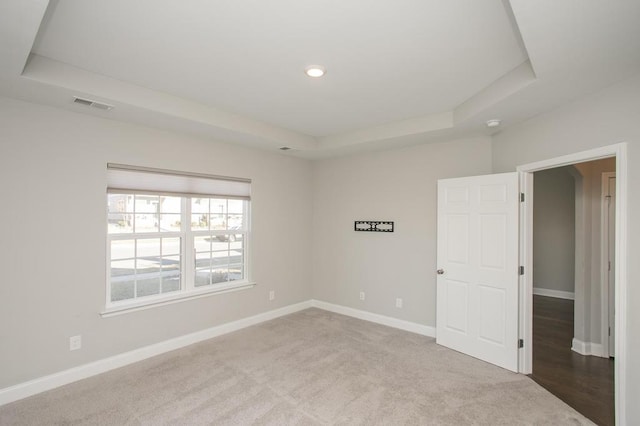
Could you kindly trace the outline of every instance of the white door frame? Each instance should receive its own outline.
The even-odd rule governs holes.
[[[608,194],[609,183],[609,179],[616,176],[616,172],[603,172],[601,179],[601,252],[601,340],[603,349],[602,354],[603,357],[609,357],[611,353],[609,346],[609,290],[608,285],[609,273],[608,269],[609,229],[609,205],[604,200],[605,194]]]
[[[616,313],[615,324],[615,350],[616,356],[614,374],[614,386],[616,425],[626,425],[626,376],[626,340],[627,330],[626,323],[627,301],[627,186],[628,179],[627,168],[627,143],[616,144],[523,165],[517,167],[520,177],[521,190],[525,195],[525,201],[521,204],[520,259],[525,271],[520,280],[521,291],[519,312],[520,320],[520,335],[524,342],[524,348],[520,351],[519,372],[525,374],[532,374],[533,305],[533,172],[606,158],[616,157],[616,212],[615,245],[616,257],[614,266],[616,287],[615,302]]]

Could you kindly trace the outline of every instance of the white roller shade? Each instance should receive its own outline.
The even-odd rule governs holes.
[[[230,198],[250,199],[251,179],[246,179],[218,176],[133,166],[109,163],[107,167],[107,192],[112,193],[129,193],[133,192],[188,196],[217,196]]]

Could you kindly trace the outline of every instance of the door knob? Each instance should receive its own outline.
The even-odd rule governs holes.
[[[442,269],[438,269],[437,272],[438,275],[442,275],[446,272]]]

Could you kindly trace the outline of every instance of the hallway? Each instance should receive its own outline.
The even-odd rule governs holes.
[[[573,334],[574,301],[534,295],[533,346],[533,370],[532,379],[599,425],[614,426],[614,360],[591,356],[583,356],[571,350]]]

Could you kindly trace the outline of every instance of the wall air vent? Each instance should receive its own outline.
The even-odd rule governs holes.
[[[114,106],[100,102],[84,98],[76,97],[74,97],[74,103],[86,106],[88,106],[103,110],[110,110],[114,108]]]

